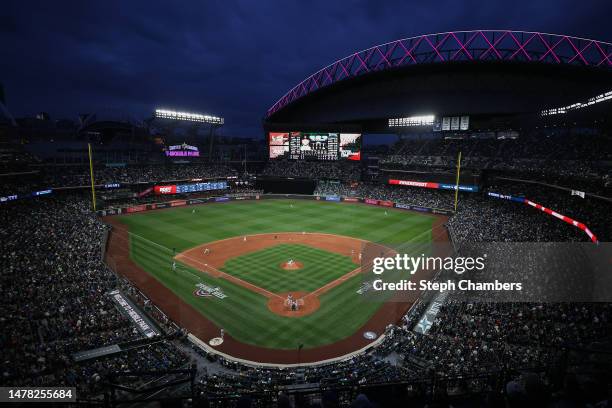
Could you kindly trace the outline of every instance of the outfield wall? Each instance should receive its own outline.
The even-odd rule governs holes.
[[[220,203],[232,201],[259,200],[274,199],[292,199],[357,203],[393,208],[440,215],[451,216],[453,211],[446,209],[438,209],[369,198],[337,196],[333,195],[310,195],[288,194],[257,194],[253,195],[231,195],[205,198],[183,199],[121,207],[112,207],[105,209],[96,211],[98,216],[107,216],[136,213],[153,210],[211,203]]]
[[[116,209],[108,209],[114,212],[105,212],[104,215],[111,215],[137,213],[159,208],[167,208],[192,205],[204,203],[220,203],[232,201],[253,200],[262,200],[266,199],[273,200],[279,205],[283,205],[281,200],[288,198],[307,200],[312,204],[315,204],[311,201],[322,201],[339,202],[344,201],[349,203],[354,202],[361,203],[362,210],[369,211],[363,206],[367,205],[376,206],[382,210],[394,207],[394,203],[386,201],[363,199],[352,197],[320,196],[302,196],[280,195],[251,195],[247,196],[222,197],[199,199],[179,200],[175,200],[171,203],[158,203],[134,206]],[[385,336],[383,329],[376,329],[375,332],[380,334],[378,338],[374,342],[367,344],[367,346],[351,348],[338,353],[332,356],[327,351],[324,358],[317,358],[316,361],[311,359],[300,361],[300,357],[297,358],[298,363],[288,360],[286,365],[278,362],[265,364],[265,360],[260,361],[256,358],[250,359],[247,357],[240,359],[229,352],[225,357],[238,361],[244,364],[250,364],[254,366],[259,366],[268,365],[277,367],[281,366],[304,365],[322,365],[341,360],[348,359],[358,354],[369,351],[373,347],[384,340]],[[127,230],[124,228],[113,228],[113,233],[126,234],[119,242],[112,240],[115,244],[115,252],[112,259],[115,263],[115,269],[118,274],[126,278],[132,276],[124,270],[120,270],[117,268],[120,264],[129,269],[128,262],[130,263],[129,246],[124,244],[128,242]],[[172,311],[174,306],[169,306],[164,303],[160,303],[162,311],[169,310],[168,317],[179,324],[181,324],[181,319],[177,320]],[[203,341],[193,343],[210,353],[220,354],[218,349],[210,347]],[[388,312],[392,314],[399,312],[403,314],[407,313],[400,307],[393,305],[389,310],[385,310],[383,314]],[[437,222],[436,227],[442,229],[442,223],[445,217],[437,217]],[[138,281],[138,277],[132,277],[135,286],[143,285],[143,281]],[[218,333],[218,328],[210,329],[206,328],[207,334],[214,333]],[[366,337],[356,332],[355,336],[361,339]],[[198,331],[186,329],[191,333],[197,336]],[[232,214],[234,205],[226,208]],[[374,319],[375,322],[380,322],[384,323],[385,319]],[[159,299],[152,296],[154,306]],[[410,207],[404,207],[400,205],[396,208],[407,209]],[[205,339],[208,337],[200,335],[199,339]],[[109,221],[113,225],[117,225],[112,222],[113,216]],[[153,283],[154,279],[147,279]],[[117,252],[118,247],[122,252]],[[187,213],[191,209],[185,209]],[[376,211],[382,214],[384,211]],[[110,249],[109,254],[114,253]],[[98,213],[102,215],[103,210]],[[145,288],[144,292],[149,293]],[[175,302],[172,299],[170,303]],[[356,343],[360,346],[362,343]]]

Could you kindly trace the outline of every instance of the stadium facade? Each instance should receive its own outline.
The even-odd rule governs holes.
[[[298,83],[277,100],[265,113],[265,128],[278,130],[288,124],[314,127],[318,124],[350,125],[359,127],[363,133],[389,133],[388,119],[430,114],[440,116],[471,115],[470,129],[484,129],[518,127],[525,118],[549,108],[569,105],[612,91],[612,43],[561,35],[532,32],[489,30],[475,30],[430,34],[397,40],[358,51],[319,70]]]

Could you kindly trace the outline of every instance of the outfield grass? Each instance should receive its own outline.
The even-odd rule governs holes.
[[[175,274],[171,270],[173,247],[178,252],[206,243],[230,237],[262,233],[285,232],[315,232],[337,234],[363,239],[387,245],[397,245],[407,241],[429,243],[434,216],[367,205],[299,200],[263,200],[259,201],[238,201],[148,212],[118,218],[130,228],[131,258],[151,275],[235,338],[246,343],[273,348],[294,349],[299,342],[307,349],[335,342],[351,335],[375,313],[382,303],[365,300],[356,293],[362,279],[357,276],[321,295],[321,307],[313,314],[299,318],[282,317],[268,311],[266,298],[249,290],[221,279],[215,279],[183,264]],[[254,254],[247,254],[229,261],[225,266],[232,265],[227,272],[259,285],[252,280],[260,279],[263,287],[278,282],[278,287],[273,290],[283,292],[294,290],[311,291],[347,272],[338,268],[349,267],[350,260],[330,259],[336,266],[311,270],[314,275],[298,275],[295,281],[287,279],[288,274],[304,272],[308,263],[296,256],[305,266],[304,270],[282,271],[279,279],[253,275],[248,269],[249,261],[240,265],[241,258],[259,254],[273,262],[272,267],[286,260],[275,258],[273,247]],[[228,297],[222,300],[215,298],[198,298],[192,294],[197,282],[204,282],[221,288]],[[322,251],[326,255],[337,255]]]

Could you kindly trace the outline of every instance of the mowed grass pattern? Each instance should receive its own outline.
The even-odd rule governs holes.
[[[221,270],[275,293],[282,293],[294,291],[300,291],[311,292],[353,270],[359,267],[349,257],[301,244],[280,244],[263,250],[244,255],[228,260]],[[303,263],[303,268],[298,270],[284,270],[280,265],[290,259]]]
[[[299,200],[263,200],[259,201],[238,201],[147,212],[118,218],[130,228],[131,258],[153,277],[158,280],[237,340],[250,344],[279,349],[295,349],[300,342],[307,349],[338,341],[351,335],[370,319],[382,303],[365,300],[356,293],[362,278],[357,276],[321,295],[321,307],[313,314],[299,318],[282,317],[269,312],[266,297],[221,279],[216,279],[182,264],[177,272],[172,272],[173,248],[178,252],[209,242],[231,237],[261,233],[286,232],[314,232],[338,234],[390,245],[412,242],[431,242],[431,230],[434,217],[424,214],[367,205]],[[228,297],[222,300],[215,298],[200,298],[192,295],[198,282],[220,287]],[[341,274],[346,272],[332,271]]]

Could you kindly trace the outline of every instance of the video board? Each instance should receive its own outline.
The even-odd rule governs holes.
[[[227,181],[220,181],[216,182],[203,182],[191,184],[167,185],[158,185],[154,186],[154,194],[159,195],[191,193],[196,192],[206,191],[227,189],[228,185]]]
[[[289,132],[270,132],[268,137],[269,145],[269,156],[271,159],[280,158],[286,156],[289,152]]]
[[[305,159],[328,160],[338,160],[338,152],[339,140],[338,133],[319,133],[291,132],[290,137],[289,150],[291,159]]]
[[[319,132],[271,132],[268,134],[269,148],[269,155],[270,159],[286,158],[294,160],[311,160],[334,161],[340,158],[351,160],[360,160],[361,138],[361,134],[353,133]]]
[[[361,134],[349,133],[340,133],[340,158],[345,158],[349,160],[358,161],[360,160],[361,140]]]

